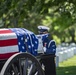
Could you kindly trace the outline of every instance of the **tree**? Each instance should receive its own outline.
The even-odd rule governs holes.
[[[51,34],[55,35],[62,39],[63,39],[63,37],[73,36],[69,33],[68,29],[70,28],[70,30],[74,33],[70,27],[74,27],[76,22],[75,23],[76,19],[76,0],[0,0],[0,19],[2,19],[4,26],[1,27],[7,27],[5,28],[12,27],[23,27],[33,31],[34,32],[38,33],[37,32],[37,26],[41,24],[47,25],[50,29]],[[46,23],[44,22],[42,21],[46,21]],[[66,33],[65,35],[63,34]],[[74,29],[75,31],[75,28]],[[60,34],[62,35],[59,35]],[[75,34],[74,35],[75,37]]]

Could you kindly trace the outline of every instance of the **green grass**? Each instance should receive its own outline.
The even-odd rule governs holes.
[[[57,70],[56,71],[57,75],[76,75],[76,56],[73,57],[63,62],[59,63],[59,67],[55,69]]]

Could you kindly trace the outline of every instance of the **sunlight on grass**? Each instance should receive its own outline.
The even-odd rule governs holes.
[[[56,69],[57,75],[76,75],[76,56],[73,57],[63,62],[59,63],[59,67]]]

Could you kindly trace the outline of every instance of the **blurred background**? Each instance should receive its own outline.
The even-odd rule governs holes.
[[[73,59],[70,61],[68,62],[71,62],[72,65],[68,68],[70,68],[70,70],[66,68],[65,63],[63,66],[63,61],[66,60],[66,61],[70,58],[76,55],[76,0],[0,0],[0,28],[25,28],[29,30],[35,32],[33,33],[38,34],[37,26],[42,25],[49,27],[50,29],[49,34],[50,32],[50,37],[52,37],[56,42],[57,46],[57,50],[56,55],[57,55],[56,60],[56,66],[58,67],[57,70],[57,75],[75,75],[76,73],[76,71],[73,70],[76,70],[76,68],[74,64],[75,64],[76,64],[75,57],[74,61]],[[68,67],[70,64],[70,63],[68,63],[67,64]],[[62,63],[61,66],[58,64]],[[70,72],[73,71],[73,73]]]
[[[76,27],[75,29],[76,25],[76,0],[0,0],[0,28],[15,28],[13,27],[18,28],[18,27],[22,28],[26,28],[32,31],[37,34],[38,30],[37,32],[37,26],[40,25],[44,25],[49,27],[50,29],[50,31],[49,31],[54,40],[55,40],[57,44],[63,43],[64,42],[69,43],[73,42],[74,44],[76,41]]]

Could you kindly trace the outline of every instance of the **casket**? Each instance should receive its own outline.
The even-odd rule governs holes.
[[[38,40],[34,33],[26,29],[22,28],[2,28],[4,29],[0,29],[0,59],[6,59],[10,57],[12,55],[19,52],[27,52],[25,51],[29,52],[34,55],[37,55],[38,41]]]

